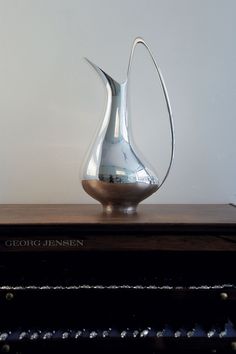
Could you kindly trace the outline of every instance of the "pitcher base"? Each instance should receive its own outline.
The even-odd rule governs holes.
[[[137,207],[140,202],[145,199],[152,194],[157,191],[159,185],[155,184],[139,183],[140,182],[130,183],[111,183],[98,180],[82,180],[82,185],[85,191],[92,197],[100,202],[103,206],[103,212],[107,214],[112,214],[116,213],[123,214],[135,214],[137,211]]]

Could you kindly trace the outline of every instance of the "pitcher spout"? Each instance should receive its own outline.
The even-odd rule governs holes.
[[[115,80],[103,70],[101,68],[91,61],[86,57],[83,58],[93,67],[93,68],[98,74],[101,78],[105,85],[108,91],[109,89],[112,95],[112,96],[116,96],[119,94],[120,90],[120,83],[119,83]]]

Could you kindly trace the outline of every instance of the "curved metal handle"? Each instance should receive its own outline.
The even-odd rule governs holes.
[[[175,142],[174,127],[171,107],[169,99],[168,94],[164,80],[160,70],[148,46],[142,38],[138,37],[134,41],[130,55],[129,60],[127,72],[127,80],[128,82],[129,74],[133,58],[135,48],[139,43],[144,45],[150,55],[160,80],[164,95],[168,112],[171,134],[171,141],[172,139],[171,148],[171,153],[170,162],[166,173],[163,179],[158,188],[159,189],[164,183],[169,174],[173,162],[174,156]]]

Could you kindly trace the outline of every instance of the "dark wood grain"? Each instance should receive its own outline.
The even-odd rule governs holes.
[[[37,224],[126,224],[186,224],[231,224],[236,225],[236,208],[230,205],[216,205],[210,204],[206,205],[194,204],[190,205],[180,204],[141,205],[139,207],[137,215],[120,216],[119,214],[114,216],[108,216],[103,214],[100,205],[66,204],[55,205],[51,204],[43,205],[36,204],[30,205],[31,204],[21,205],[22,204],[12,205],[4,204],[0,206],[0,225]]]
[[[236,208],[229,205],[141,205],[138,214],[134,216],[104,216],[99,205],[0,205],[0,251],[18,252],[23,251],[99,251],[103,250],[112,251],[236,251]],[[64,245],[60,245],[63,240]]]

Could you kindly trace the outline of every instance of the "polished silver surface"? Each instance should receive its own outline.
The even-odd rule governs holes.
[[[102,337],[105,338],[109,336],[109,331],[105,330],[102,332]]]
[[[19,336],[19,340],[25,339],[27,336],[27,332],[24,332],[24,331],[20,333]]]
[[[180,332],[179,330],[175,332],[174,335],[175,338],[179,338],[181,335],[181,330]]]
[[[75,339],[77,339],[82,336],[82,330],[81,332],[80,330],[76,332],[75,335]]]
[[[136,212],[137,204],[155,192],[158,188],[157,184],[149,184],[140,182],[128,183],[111,183],[98,180],[83,180],[82,183],[83,187],[87,193],[102,203],[105,214],[122,213],[131,214]]]
[[[176,290],[211,290],[236,289],[236,284],[227,284],[205,285],[199,285],[195,286],[195,285],[184,286],[162,285],[143,285],[139,284],[135,285],[123,284],[116,285],[114,284],[110,285],[106,285],[98,284],[100,285],[84,284],[80,285],[60,286],[48,286],[50,285],[42,286],[35,285],[21,286],[10,286],[4,285],[0,286],[0,290],[15,290],[19,291],[26,290],[42,290],[40,291],[49,290],[82,290],[86,289],[109,290],[125,289],[140,290],[171,290],[169,291]]]
[[[39,337],[39,333],[37,332],[35,332],[31,334],[30,337],[31,340],[37,340]]]
[[[62,335],[62,339],[66,339],[69,338],[69,332],[64,332]]]
[[[227,336],[227,332],[225,329],[223,332],[222,330],[219,334],[219,337],[222,338]]]
[[[7,339],[8,335],[8,333],[4,332],[0,334],[0,341],[5,341]]]
[[[123,331],[122,331],[120,335],[122,337],[120,338],[125,338],[127,335],[127,331],[125,330]]]
[[[210,338],[216,335],[216,331],[217,330],[213,329],[208,332],[207,333],[207,337]]]
[[[96,338],[98,335],[99,334],[95,331],[91,331],[89,335],[89,338],[93,339],[91,338]]]
[[[132,214],[136,212],[137,205],[143,200],[155,192],[162,186],[168,175],[173,161],[174,153],[174,129],[171,108],[165,84],[159,68],[149,48],[142,38],[136,38],[133,44],[129,60],[126,80],[120,84],[90,60],[86,59],[89,64],[94,68],[104,82],[107,93],[107,104],[104,118],[99,132],[86,159],[83,169],[82,180],[82,186],[87,193],[103,205],[104,212],[108,214],[115,213],[121,213]],[[135,48],[139,44],[143,44],[149,53],[156,69],[163,91],[168,111],[172,141],[171,146],[171,156],[169,165],[166,174],[160,183],[156,174],[147,162],[140,158],[136,148],[131,138],[127,109],[127,95],[129,79],[129,74],[133,58]]]
[[[141,338],[146,337],[149,333],[149,329],[143,329],[145,330],[141,331],[140,336]]]
[[[134,330],[136,331],[133,331],[133,337],[135,338],[139,335],[139,331],[138,330]]]
[[[163,331],[157,331],[156,336],[156,337],[161,338],[159,337],[163,337]]]
[[[46,332],[43,336],[43,338],[44,340],[49,339],[51,339],[53,335],[53,333],[51,332]]]
[[[191,340],[193,338],[204,338],[209,340],[209,344],[212,339],[220,338],[233,339],[235,342],[236,335],[236,331],[232,322],[229,320],[225,323],[221,323],[225,327],[223,331],[220,331],[218,325],[212,327],[210,331],[208,331],[199,325],[196,325],[191,329],[187,327],[176,328],[175,333],[170,325],[165,325],[164,328],[131,328],[133,329],[127,328],[119,329],[115,327],[101,330],[99,330],[92,328],[84,328],[80,330],[71,328],[69,328],[64,333],[61,329],[55,328],[47,332],[42,331],[36,328],[32,330],[22,331],[17,330],[9,331],[5,330],[0,333],[0,342],[9,341],[9,342],[18,340],[16,339],[27,341],[42,341],[40,340],[51,341],[62,339],[65,341],[73,339],[88,339],[92,340],[101,339],[120,338],[127,339],[134,338],[138,340],[148,338],[154,338],[158,339],[167,338],[174,338],[178,341],[180,337],[182,338]]]

